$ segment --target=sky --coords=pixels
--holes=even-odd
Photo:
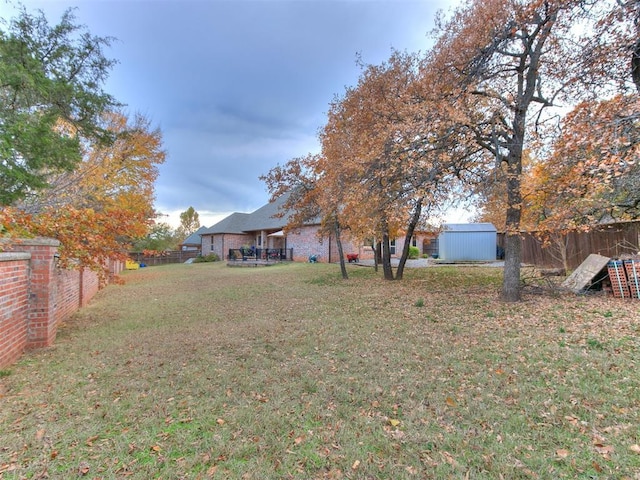
[[[178,227],[180,214],[191,206],[198,212],[200,223],[208,228],[234,211],[250,213],[268,202],[269,194],[260,176],[293,158],[319,152],[318,131],[324,126],[330,101],[357,83],[361,70],[356,61],[359,55],[365,64],[378,64],[388,59],[393,49],[411,52],[426,51],[432,43],[430,35],[437,10],[449,11],[456,0],[65,0],[23,0],[28,11],[43,10],[50,24],[57,24],[66,8],[75,8],[76,21],[94,35],[116,38],[105,55],[118,61],[103,88],[124,104],[128,113],[142,112],[161,132],[167,157],[156,182],[156,209],[164,215],[158,220]],[[14,0],[0,0],[0,17],[7,19],[16,15]]]

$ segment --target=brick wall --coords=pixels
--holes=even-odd
[[[31,253],[30,266],[30,294],[27,337],[27,348],[39,348],[49,346],[53,343],[57,332],[57,325],[55,312],[57,289],[57,283],[55,259],[60,242],[53,239],[38,238],[21,240],[13,245],[13,250]]]
[[[0,240],[0,247],[6,252],[0,253],[0,368],[16,361],[24,350],[49,346],[55,341],[58,325],[81,307],[86,305],[100,288],[100,282],[97,274],[87,269],[61,269],[57,267],[57,253],[60,243],[55,239],[38,238],[15,241]],[[123,262],[113,262],[108,266],[112,277],[123,270]]]
[[[246,245],[251,245],[255,243],[252,235],[232,234],[216,234],[214,235],[206,235],[202,236],[202,255],[205,256],[208,254],[213,253],[217,254],[221,260],[227,259],[229,249],[238,249]]]
[[[315,255],[320,262],[329,262],[331,248],[329,238],[318,238],[317,234],[318,228],[315,226],[307,226],[287,233],[287,241],[286,239],[287,248],[292,249],[294,261],[308,261],[309,256]]]
[[[9,365],[17,360],[26,347],[27,339],[28,299],[29,291],[29,267],[30,255],[26,253],[11,253],[0,253],[0,367]]]

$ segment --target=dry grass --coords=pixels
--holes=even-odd
[[[350,266],[351,279],[343,282],[335,265],[299,264],[236,270],[217,263],[146,268],[124,274],[125,285],[109,287],[61,329],[55,348],[29,354],[0,378],[0,478],[128,478],[313,479],[318,478],[391,479],[640,478],[640,400],[638,364],[639,303],[598,296],[587,297],[532,295],[517,305],[497,301],[501,273],[497,269],[449,267],[409,270],[403,282],[385,282],[369,268]]]

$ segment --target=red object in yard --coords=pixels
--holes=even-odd
[[[358,254],[347,254],[347,259],[349,263],[353,262],[357,262],[358,260]]]
[[[631,259],[629,260],[625,260],[624,263],[628,281],[630,293],[631,298],[640,298],[640,260],[636,259]]]
[[[614,297],[621,298],[630,298],[630,292],[624,267],[623,262],[619,260],[612,260],[607,264],[609,277],[612,287]]]

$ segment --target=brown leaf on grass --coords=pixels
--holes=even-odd
[[[357,460],[352,464],[351,469],[355,471],[356,470],[359,468],[361,462],[359,461],[361,460]]]
[[[452,466],[457,466],[457,462],[453,456],[448,452],[446,451],[442,451],[441,454],[446,462]]]
[[[341,479],[343,478],[343,474],[341,470],[336,468],[333,468],[327,473],[326,478],[331,479]]]
[[[606,457],[607,457],[612,453],[615,451],[614,447],[610,445],[604,445],[600,443],[595,443],[594,446],[595,450],[600,454]]]
[[[82,476],[84,476],[88,474],[90,470],[90,469],[89,465],[85,462],[81,462],[79,466],[78,467],[78,474]]]
[[[632,452],[638,454],[640,454],[640,445],[636,444],[630,445],[628,449]]]
[[[568,450],[564,449],[557,449],[555,453],[558,458],[562,458],[563,459],[568,457],[570,453]]]
[[[46,432],[45,429],[39,429],[36,433],[36,440],[40,441],[43,439]]]
[[[152,451],[155,452],[159,452],[161,451],[161,447],[158,445],[153,445],[151,448]]]
[[[448,396],[445,400],[446,404],[451,407],[456,407],[457,405],[457,403],[452,397]]]

